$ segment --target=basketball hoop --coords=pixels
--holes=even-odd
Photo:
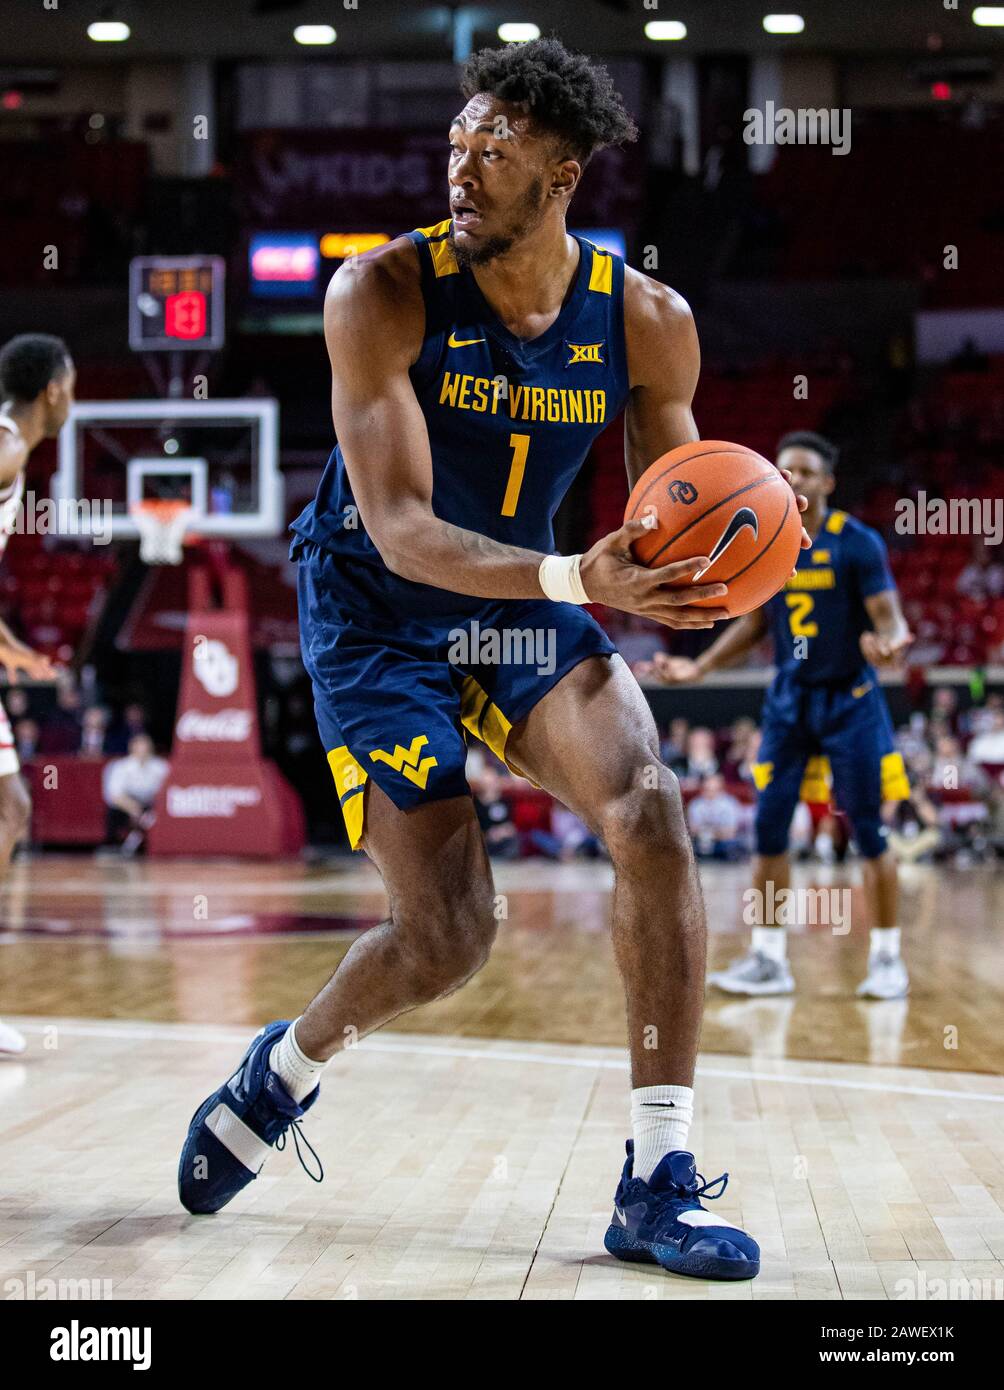
[[[143,499],[129,508],[140,532],[140,558],[148,564],[161,564],[176,565],[182,562],[182,548],[189,521],[194,513],[193,507],[185,501],[170,499]]]

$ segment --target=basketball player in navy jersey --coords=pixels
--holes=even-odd
[[[0,558],[4,553],[22,506],[25,470],[30,453],[43,439],[56,437],[73,403],[75,371],[65,344],[58,338],[41,334],[24,334],[11,339],[0,352]],[[6,869],[16,846],[28,829],[31,807],[29,793],[23,780],[10,724],[0,703],[0,877]],[[49,660],[21,642],[4,622],[0,621],[0,663],[5,669],[9,684],[16,681],[20,672],[34,679],[52,679],[56,673]],[[22,1034],[0,1020],[0,1055],[22,1053],[26,1045]]]
[[[906,995],[910,983],[901,952],[896,860],[887,846],[881,803],[908,798],[909,786],[875,668],[896,666],[911,641],[881,535],[843,511],[829,507],[838,452],[829,440],[808,431],[788,434],[778,444],[777,462],[809,502],[803,518],[813,544],[800,554],[795,572],[768,605],[737,620],[696,660],[658,654],[650,672],[667,684],[695,681],[742,658],[769,632],[773,636],[777,674],[763,706],[761,748],[752,770],[758,791],[753,881],[762,911],[749,952],[709,980],[728,993],[754,996],[790,994],[795,985],[787,960],[785,927],[762,917],[767,907],[790,882],[788,836],[798,799],[828,802],[831,794],[849,818],[862,861],[865,892],[871,919],[869,966],[857,994],[868,999],[895,999]]]
[[[705,938],[703,906],[676,780],[659,761],[656,727],[634,677],[582,605],[594,601],[683,629],[710,627],[725,612],[692,605],[727,592],[720,583],[669,589],[709,562],[698,556],[651,572],[633,563],[629,548],[643,524],[630,522],[580,556],[554,555],[552,517],[597,434],[625,408],[627,472],[632,484],[660,454],[698,437],[690,408],[700,361],[691,311],[674,292],[565,230],[565,214],[590,154],[636,133],[605,71],[549,39],[475,55],[463,75],[466,104],[449,129],[450,218],[349,261],[332,279],[325,310],[337,445],[312,502],[294,524],[304,659],[313,683],[318,722],[353,847],[363,847],[382,872],[392,915],[352,945],[333,977],[294,1023],[273,1022],[254,1040],[234,1076],[196,1111],[179,1165],[180,1200],[193,1212],[217,1211],[256,1176],[271,1148],[317,1099],[320,1072],[347,1037],[371,1031],[407,1010],[455,991],[486,962],[495,932],[492,874],[465,776],[465,736],[477,738],[572,809],[607,845],[616,873],[612,936],[627,998],[634,1132],[605,1243],[613,1254],[708,1278],[751,1278],[760,1269],[757,1243],[701,1207],[707,1187],[687,1146],[702,1003]],[[553,645],[543,669],[536,635]]]

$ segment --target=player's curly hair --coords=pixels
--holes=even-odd
[[[70,356],[67,346],[60,338],[46,334],[22,334],[14,337],[0,351],[0,390],[4,398],[20,402],[34,401],[42,390],[55,378],[62,376],[69,363]]]
[[[815,432],[807,431],[793,431],[786,434],[778,441],[775,456],[779,456],[782,451],[789,448],[800,448],[817,453],[823,461],[827,471],[834,474],[839,458],[839,449],[832,441]]]
[[[461,90],[466,99],[485,92],[524,109],[542,129],[553,131],[567,143],[568,150],[583,166],[597,149],[636,140],[638,131],[605,67],[591,62],[585,55],[569,51],[555,38],[542,38],[528,42],[478,51],[467,62],[462,73]]]

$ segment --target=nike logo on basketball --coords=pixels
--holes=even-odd
[[[485,338],[468,340],[460,340],[456,339],[455,334],[451,332],[448,341],[448,347],[453,348],[458,348],[485,342]]]
[[[736,511],[713,548],[709,551],[710,563],[693,576],[692,582],[696,582],[713,567],[717,560],[744,529],[748,528],[752,530],[755,540],[758,536],[758,516],[750,507],[741,507]]]

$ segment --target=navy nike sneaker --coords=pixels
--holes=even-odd
[[[318,1156],[300,1130],[299,1120],[318,1098],[319,1085],[299,1105],[291,1097],[277,1074],[269,1069],[268,1062],[272,1047],[280,1040],[290,1022],[283,1020],[271,1023],[254,1038],[234,1075],[202,1104],[193,1116],[179,1162],[178,1184],[181,1203],[194,1214],[216,1213],[257,1177],[272,1148],[283,1149],[291,1125],[298,1158],[309,1177],[320,1183],[324,1175]],[[301,1140],[318,1164],[319,1176],[315,1176],[306,1163],[299,1144]]]
[[[670,1272],[702,1278],[728,1280],[751,1279],[760,1272],[760,1251],[757,1243],[739,1229],[720,1221],[700,1204],[699,1197],[720,1198],[728,1181],[728,1173],[710,1183],[696,1173],[694,1155],[683,1151],[672,1151],[663,1157],[648,1182],[633,1176],[633,1140],[626,1141],[627,1157],[615,1198],[615,1209],[603,1242],[608,1252],[621,1260],[657,1263]],[[709,1190],[721,1184],[717,1193]]]

